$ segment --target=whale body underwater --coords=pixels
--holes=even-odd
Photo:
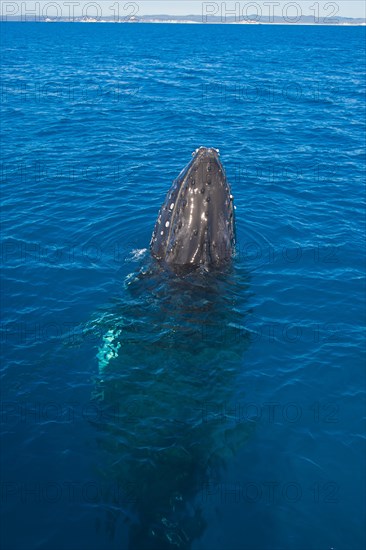
[[[219,150],[212,148],[200,147],[192,153],[193,158],[177,177],[168,193],[159,213],[150,243],[150,250],[153,257],[171,267],[183,267],[194,268],[200,266],[204,266],[209,269],[214,267],[219,268],[229,263],[233,255],[235,243],[235,222],[233,198],[224,169],[219,157]]]
[[[235,245],[234,201],[217,149],[201,147],[193,152],[193,158],[174,181],[159,212],[150,244],[151,259],[126,277],[120,296],[90,322],[90,330],[104,335],[97,352],[98,367],[92,397],[101,413],[96,421],[97,444],[100,452],[95,461],[101,480],[112,488],[106,495],[99,519],[114,546],[126,550],[191,550],[195,541],[204,540],[206,530],[211,526],[209,499],[221,484],[221,474],[244,447],[254,428],[253,421],[239,421],[235,412],[236,394],[243,368],[243,355],[250,344],[245,325],[249,287],[248,275],[238,262],[231,262]]]

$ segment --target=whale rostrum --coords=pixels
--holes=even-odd
[[[218,149],[201,147],[192,153],[193,158],[177,177],[168,193],[159,213],[150,244],[151,253],[153,257],[172,266],[187,266],[193,267],[203,265],[207,267],[218,267],[229,262],[233,254],[235,242],[235,220],[233,199],[223,166],[220,160]]]

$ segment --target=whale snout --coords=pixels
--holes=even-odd
[[[201,146],[194,151],[192,152],[192,156],[195,157],[199,155],[200,156],[204,156],[210,158],[218,158],[219,156],[219,149],[213,148],[209,148]]]
[[[198,266],[203,264],[207,266],[219,265],[229,261],[232,256],[235,237],[234,210],[233,199],[223,166],[220,159],[218,150],[213,148],[200,147],[193,152],[193,158],[174,182],[159,213],[151,241],[151,252],[153,256],[171,265],[184,266]]]

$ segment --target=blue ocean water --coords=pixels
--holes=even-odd
[[[2,23],[2,289],[2,341],[1,540],[4,550],[190,548],[194,550],[360,550],[365,547],[364,339],[364,170],[365,88],[363,80],[365,29],[345,27],[66,24]],[[231,273],[182,278],[154,271],[147,249],[157,212],[171,183],[199,145],[218,147],[236,200],[237,252]]]

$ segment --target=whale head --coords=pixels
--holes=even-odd
[[[201,147],[192,153],[193,158],[177,177],[168,193],[159,213],[150,244],[151,253],[153,257],[173,267],[219,267],[231,261],[235,242],[235,229],[233,197],[220,159],[218,149]]]

